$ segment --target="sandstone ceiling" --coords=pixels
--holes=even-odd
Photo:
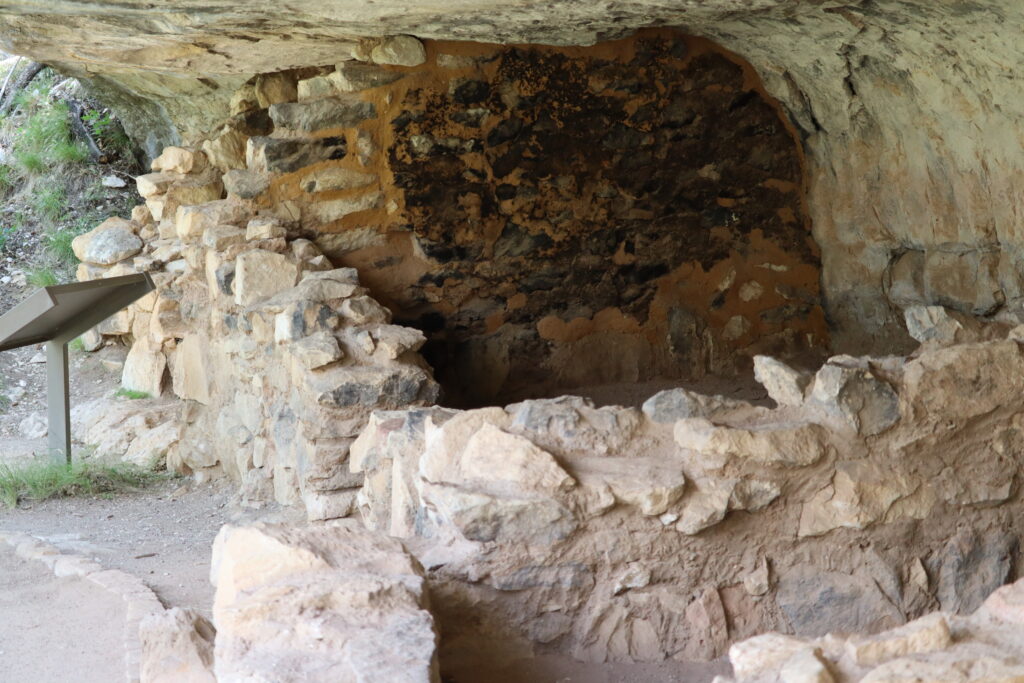
[[[255,73],[334,63],[351,57],[361,37],[406,33],[422,38],[581,45],[621,36],[644,26],[670,26],[717,41],[750,61],[799,129],[807,157],[807,200],[823,259],[825,288],[840,347],[887,350],[905,340],[887,286],[892,264],[906,253],[919,254],[924,269],[910,278],[938,302],[975,312],[1015,307],[1021,296],[1019,253],[1024,242],[1019,226],[1024,140],[1018,107],[1024,58],[1024,6],[1017,0],[862,0],[856,3],[821,0],[522,0],[498,4],[481,0],[412,1],[318,0],[244,4],[227,0],[119,1],[24,0],[0,2],[0,46],[78,75],[89,76],[112,103],[137,108],[136,136],[148,129],[153,144],[187,136],[222,116],[233,88]]]

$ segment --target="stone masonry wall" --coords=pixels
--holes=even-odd
[[[335,263],[358,268],[365,283],[400,321],[427,333],[425,354],[446,390],[446,403],[479,405],[580,386],[734,371],[758,351],[789,355],[828,343],[818,288],[818,258],[801,201],[800,149],[747,66],[709,44],[671,32],[647,32],[636,38],[577,50],[408,41],[409,55],[368,54],[378,64],[348,61],[297,82],[293,72],[258,78],[253,90],[266,91],[272,79],[288,92],[237,96],[238,118],[266,120],[260,103],[267,104],[273,134],[249,137],[249,157],[226,185],[262,209],[290,215]],[[231,123],[205,148],[209,152],[243,144],[252,124]]]
[[[1024,460],[1023,406],[1016,385],[1024,366],[1021,328],[981,328],[939,307],[912,310],[908,325],[925,343],[911,358],[834,356],[812,376],[764,355],[755,359],[758,377],[777,404],[773,408],[676,389],[656,394],[639,409],[595,406],[580,398],[563,397],[467,411],[436,408],[377,412],[353,446],[350,467],[366,476],[358,505],[368,527],[403,539],[426,567],[441,631],[441,666],[502,664],[520,657],[558,654],[582,661],[627,663],[712,659],[724,655],[732,642],[767,631],[808,636],[889,629],[937,608],[950,613],[970,613],[995,589],[1019,574],[1021,522],[1019,475]]]

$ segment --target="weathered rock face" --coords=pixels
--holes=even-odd
[[[414,34],[422,38],[587,46],[652,24],[684,27],[689,34],[705,36],[749,59],[800,132],[806,155],[807,205],[822,254],[825,293],[840,345],[851,350],[887,349],[908,342],[890,302],[935,303],[976,312],[1018,308],[1020,238],[1016,220],[1022,162],[1019,115],[1005,103],[1016,93],[1005,76],[1024,61],[1021,44],[1007,27],[1021,25],[1023,8],[1014,0],[971,5],[909,1],[808,3],[797,0],[719,0],[679,6],[635,0],[608,5],[552,2],[496,6],[476,0],[449,3],[441,14],[433,6],[391,2],[290,3],[287,12],[267,5],[245,7],[219,0],[180,13],[165,4],[125,7],[97,0],[89,3],[7,3],[0,15],[0,31],[8,51],[29,55],[83,75],[95,75],[94,84],[111,99],[141,103],[136,136],[164,144],[209,131],[227,115],[236,88],[257,73],[331,64],[347,58],[378,59],[390,64],[412,64],[421,58],[380,42],[379,35]]]
[[[223,527],[215,542],[211,579],[216,586],[213,619],[216,630],[214,653],[216,679],[221,682],[263,680],[298,682],[406,681],[410,683],[437,683],[436,631],[429,607],[421,568],[396,541],[369,532],[355,521],[307,528],[293,528],[259,525],[252,527]]]
[[[936,612],[897,628],[873,635],[829,635],[817,639],[793,638],[778,634],[765,634],[734,645],[729,652],[735,675],[734,683],[768,683],[774,681],[816,681],[824,683],[894,683],[898,681],[940,681],[954,683],[973,681],[1015,681],[1024,678],[1024,667],[1020,663],[1024,648],[1020,627],[1024,620],[1024,581],[995,590],[972,615],[965,616]]]

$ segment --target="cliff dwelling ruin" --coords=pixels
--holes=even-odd
[[[1024,391],[1021,226],[1024,125],[1017,104],[1024,61],[1024,4],[909,0],[538,3],[342,1],[270,4],[54,2],[0,5],[0,47],[70,77],[118,118],[144,167],[134,176],[134,206],[89,225],[71,241],[78,281],[149,272],[158,289],[81,337],[82,354],[119,353],[117,382],[140,401],[97,398],[75,417],[82,449],[226,487],[250,521],[223,526],[209,551],[214,594],[206,617],[161,595],[130,606],[147,587],[120,589],[128,602],[129,679],[148,681],[484,681],[951,682],[1024,680],[1024,633],[1020,575]],[[11,531],[17,552],[112,589],[110,574]]]

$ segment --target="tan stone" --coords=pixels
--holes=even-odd
[[[144,337],[135,341],[125,360],[121,384],[125,389],[142,392],[154,397],[158,396],[162,393],[163,381],[167,364],[166,359],[159,346],[150,345],[148,338]]]
[[[160,156],[154,159],[151,164],[152,170],[159,172],[163,171],[181,174],[199,173],[206,168],[206,157],[200,152],[186,148],[174,146],[165,147]]]
[[[723,463],[732,459],[742,462],[747,461],[763,465],[787,467],[802,467],[814,464],[834,451],[827,429],[812,423],[788,423],[764,424],[747,428],[716,425],[704,418],[685,418],[676,423],[674,429],[676,443],[681,447],[699,452]]]
[[[337,521],[326,525],[303,527],[272,526],[224,527],[215,540],[211,579],[217,587],[212,614],[217,627],[215,672],[218,680],[279,680],[286,670],[291,680],[324,683],[331,681],[413,681],[428,683],[438,680],[435,650],[437,637],[427,603],[422,570],[398,542],[363,528],[360,522]],[[307,628],[311,614],[318,614],[316,629]]]
[[[865,638],[857,637],[848,640],[846,648],[848,654],[858,666],[872,667],[899,657],[929,653],[949,648],[953,642],[948,624],[943,614],[935,613],[923,617],[898,628]]]
[[[371,50],[370,56],[373,61],[378,64],[405,66],[417,66],[426,62],[426,53],[423,44],[413,36],[403,35],[398,35],[385,38]]]
[[[162,172],[155,172],[142,175],[136,177],[137,190],[142,197],[147,198],[164,194],[173,182],[177,181],[182,177],[180,173]]]
[[[204,404],[210,404],[210,382],[208,370],[208,361],[206,355],[208,344],[208,340],[197,334],[187,334],[177,346],[173,359],[172,368],[172,379],[173,389],[176,395],[183,399],[194,400]]]
[[[294,102],[297,98],[296,79],[284,72],[278,73],[262,74],[255,79],[254,92],[259,108],[266,108],[274,104],[286,102]]]
[[[241,253],[235,261],[234,293],[236,305],[247,306],[275,295],[296,285],[299,275],[298,265],[286,256],[261,249],[256,249]]]
[[[139,638],[142,651],[140,677],[140,683],[216,683],[213,671],[215,629],[210,622],[193,609],[183,609],[175,607],[143,618],[139,626]]]
[[[176,236],[183,241],[191,241],[200,239],[206,230],[221,225],[239,225],[246,220],[247,210],[241,204],[228,200],[218,200],[195,205],[183,206],[178,209],[175,216],[174,227]]]
[[[306,369],[317,369],[341,359],[344,355],[339,346],[336,338],[328,332],[320,332],[288,345],[288,350]]]
[[[203,142],[202,148],[210,163],[221,171],[226,172],[232,170],[242,170],[246,168],[246,144],[249,136],[230,126],[225,126],[217,137]]]

